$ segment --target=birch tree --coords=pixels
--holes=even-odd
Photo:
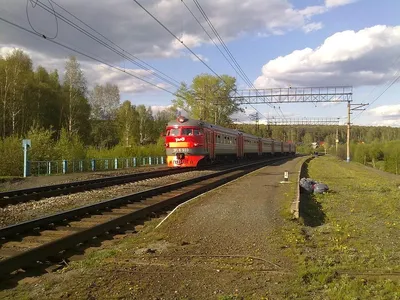
[[[68,133],[71,134],[78,131],[77,121],[78,108],[85,104],[83,99],[87,101],[85,98],[87,90],[86,80],[82,71],[79,63],[75,57],[71,56],[65,65],[64,84],[64,89],[66,93],[67,100],[67,104],[65,108],[66,112],[67,126]]]
[[[118,86],[107,82],[104,86],[97,84],[91,92],[89,98],[89,102],[91,106],[91,118],[98,120],[110,120],[115,119],[115,114],[120,102],[120,94]]]
[[[119,133],[122,144],[127,147],[130,147],[137,142],[136,130],[138,127],[138,114],[134,106],[132,106],[131,102],[127,100],[123,102],[123,103],[117,111],[116,118]]]

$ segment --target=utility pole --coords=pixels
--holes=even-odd
[[[347,105],[348,109],[348,113],[347,132],[347,162],[350,162],[350,127],[351,123],[350,119],[351,111],[358,110],[364,110],[366,109],[361,108],[370,104],[351,104],[349,100]],[[357,106],[353,108],[350,107],[353,106]]]
[[[346,140],[347,148],[347,162],[350,162],[350,124],[351,106],[350,102],[349,100],[347,106],[348,110],[348,114],[347,131],[347,142]]]
[[[337,156],[338,149],[338,145],[339,141],[338,136],[338,130],[339,124],[336,130],[336,140],[335,138],[336,146],[336,154]]]
[[[214,124],[217,125],[217,121],[218,107],[219,103],[218,102],[219,98],[217,96],[216,108],[215,106],[214,120]]]
[[[255,120],[256,124],[256,131],[258,134],[259,130],[259,114],[257,111],[256,113],[249,115],[249,116],[251,120]]]

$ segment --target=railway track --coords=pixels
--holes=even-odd
[[[155,171],[139,173],[117,176],[113,176],[67,183],[38,187],[26,189],[14,190],[0,193],[0,207],[4,207],[8,205],[14,205],[19,203],[51,197],[75,193],[117,185],[135,181],[139,181],[153,178],[157,178],[189,171],[191,169],[164,169]]]
[[[6,227],[0,229],[0,276],[6,276],[14,271],[43,265],[50,257],[57,258],[60,262],[66,250],[73,249],[78,245],[88,242],[95,238],[114,231],[122,228],[148,216],[155,212],[160,211],[203,193],[269,164],[287,159],[287,157],[238,166],[214,173],[144,191],[86,206],[30,221]]]

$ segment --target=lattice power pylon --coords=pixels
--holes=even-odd
[[[275,103],[311,103],[334,102],[347,102],[348,117],[347,124],[347,162],[350,162],[350,125],[351,127],[350,116],[352,110],[358,110],[369,104],[351,104],[352,100],[353,90],[352,86],[335,86],[331,87],[295,87],[281,88],[259,89],[250,89],[237,91],[237,96],[233,96],[230,98],[240,105],[265,104],[271,105]],[[267,124],[273,124],[271,120],[267,120]],[[303,124],[307,126],[312,124]]]
[[[295,87],[283,88],[257,89],[238,90],[236,95],[230,98],[240,105],[248,104],[262,104],[285,103],[304,103],[311,102],[309,103],[330,102],[351,102],[352,98],[353,90],[352,86],[340,86],[336,87]]]
[[[339,125],[339,119],[341,118],[284,118],[286,119],[280,118],[272,118],[267,121],[268,124],[273,125],[279,125],[283,126],[288,125],[294,126],[299,125]]]

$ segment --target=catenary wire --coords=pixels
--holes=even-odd
[[[191,49],[181,40],[157,18],[149,11],[142,5],[136,0],[133,0],[133,1],[162,27],[172,36],[177,40],[190,52],[201,62],[214,74],[224,82],[226,81],[219,75],[203,60]],[[237,91],[234,92],[237,93]]]
[[[147,71],[151,71],[147,67],[131,58],[124,53],[125,52],[121,47],[122,52],[114,47],[110,45],[94,35],[78,25],[59,13],[57,12],[53,12],[50,7],[44,4],[39,0],[38,0],[37,5],[51,14],[55,13],[55,16],[75,29],[95,41],[107,48],[113,52],[130,61],[134,64],[146,70]],[[168,79],[164,78],[160,75],[155,72],[151,74],[177,88],[180,86]]]
[[[1,17],[0,16],[0,20],[11,25],[36,36],[43,38],[48,41],[69,50],[81,55],[85,57],[93,60],[108,66],[113,69],[117,70],[135,78],[144,82],[154,87],[162,90],[172,95],[177,96],[178,96],[177,94],[170,91],[151,82],[144,79],[121,68],[111,64],[103,61],[99,59],[75,49],[69,46],[63,44],[57,41],[45,38],[42,35],[35,32],[34,31],[17,24],[10,21]]]
[[[379,100],[382,95],[385,94],[386,91],[392,86],[400,79],[400,75],[398,75],[386,88],[381,94],[377,97],[369,104],[368,105],[367,107],[371,106],[374,103],[378,100]],[[365,110],[361,111],[358,115],[353,118],[353,120],[354,120],[360,116]],[[398,72],[399,74],[399,71],[397,71],[396,74],[396,76]]]
[[[129,55],[134,59],[139,61],[141,63],[152,69],[153,69],[161,74],[166,77],[178,84],[181,84],[178,81],[151,65],[124,49],[105,36],[88,24],[67,10],[63,7],[52,0],[50,0],[50,1],[62,10],[83,24],[108,41],[121,50],[125,52]]]
[[[53,14],[55,18],[56,24],[56,32],[54,36],[55,37],[49,37],[37,31],[32,24],[29,15],[29,10],[28,12],[29,7],[29,3],[31,3],[32,8],[34,8],[36,7],[39,0],[34,1],[32,0],[27,0],[26,3],[26,17],[29,24],[32,30],[38,34],[42,35],[42,37],[49,39],[56,39],[58,35],[59,30],[59,26],[57,17],[56,17],[54,8],[52,4],[49,0],[48,1],[54,14]]]
[[[185,0],[181,0],[181,1],[189,12],[206,34],[226,60],[237,73],[238,73],[238,70],[236,68],[226,56],[225,54],[220,48],[208,32],[204,27],[199,20],[194,14],[192,11],[184,1]],[[268,120],[266,117],[251,104],[248,104],[254,109]],[[242,80],[246,82],[246,79],[240,73],[240,69],[238,74],[242,79]],[[272,105],[268,103],[267,104],[272,107]]]
[[[235,69],[237,68],[239,72],[239,75],[249,86],[254,88],[258,95],[258,91],[254,85],[245,73],[223,40],[203,9],[200,4],[197,0],[193,0],[193,1],[204,18],[216,36],[225,50],[232,60],[236,66],[235,68],[219,48],[211,37],[199,21],[194,15],[187,5],[181,0],[192,15],[203,29],[212,41],[216,46],[219,51],[223,54],[224,58],[228,61],[235,71],[238,71]],[[281,112],[283,119],[285,117],[282,111],[278,111],[274,106],[267,102],[266,104],[273,108],[278,114]],[[259,111],[250,103],[248,104],[261,114],[264,118],[268,120],[268,118]]]

